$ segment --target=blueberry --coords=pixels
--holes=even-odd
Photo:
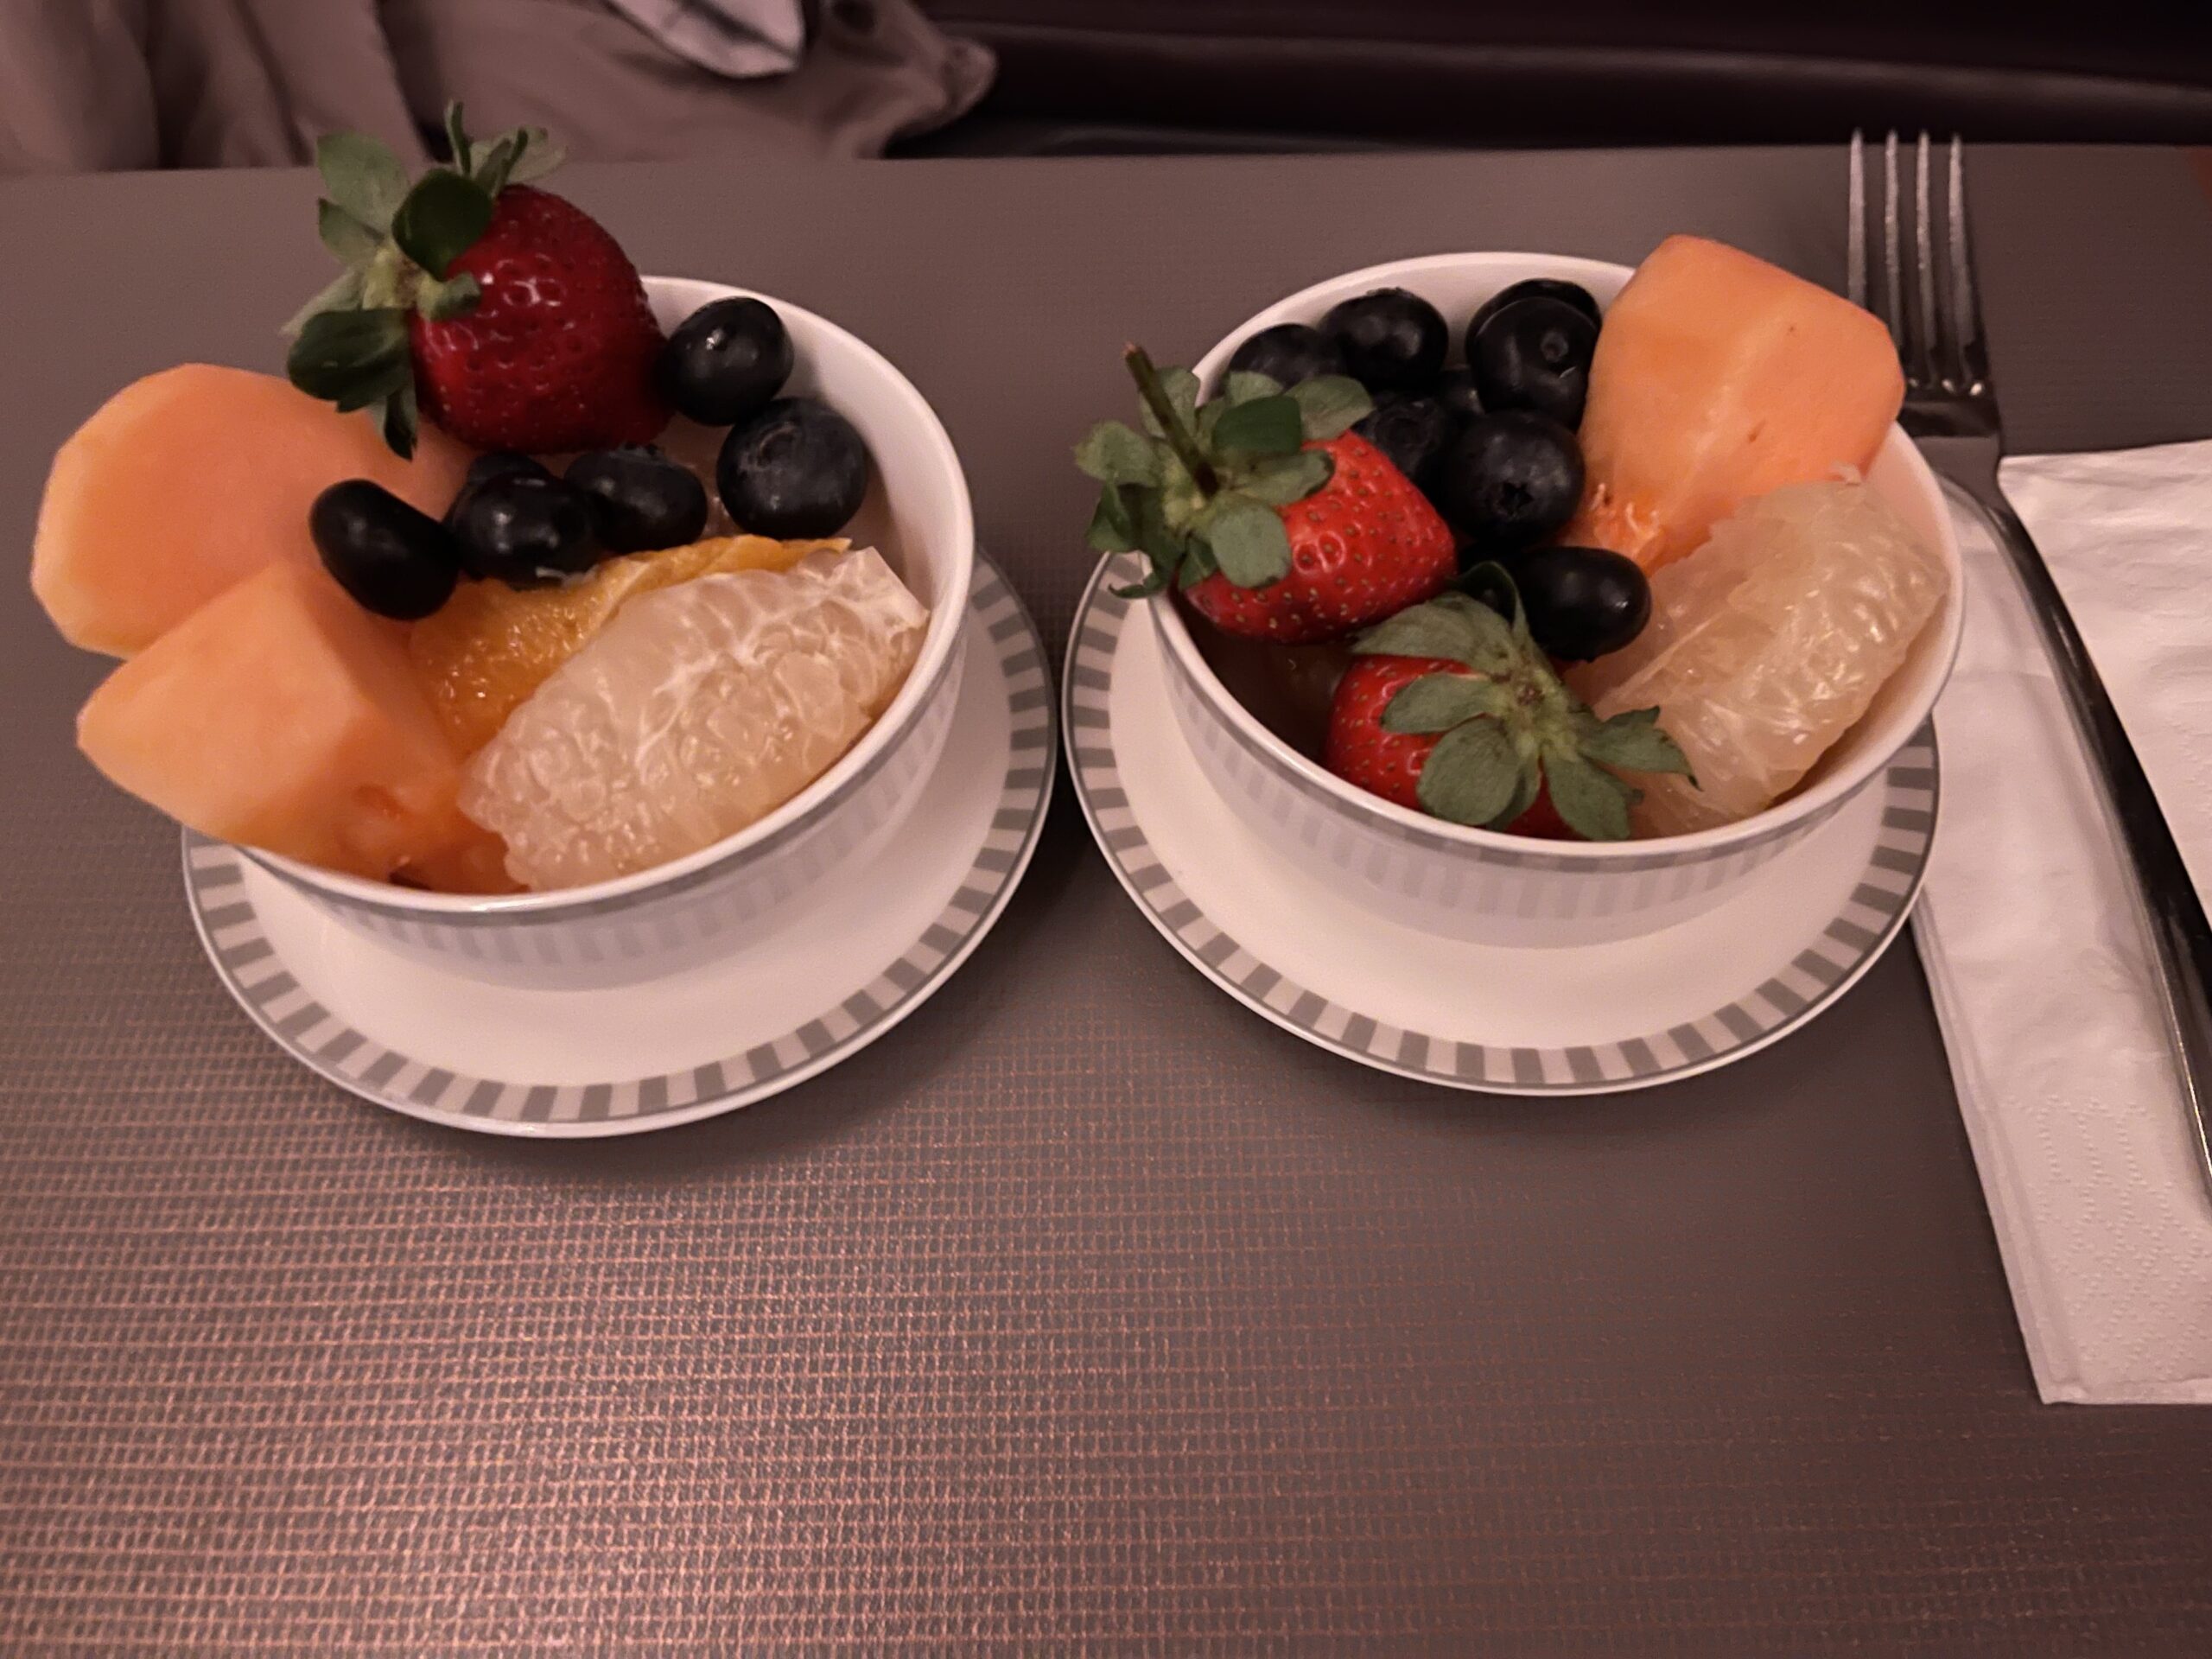
[[[1341,349],[1348,372],[1372,391],[1398,391],[1421,394],[1432,389],[1443,368],[1450,334],[1442,316],[1432,304],[1403,289],[1384,288],[1339,303],[1325,315],[1319,328]]]
[[[1526,410],[1486,414],[1467,426],[1442,459],[1438,477],[1439,500],[1446,519],[1484,556],[1497,556],[1533,545],[1555,533],[1571,518],[1580,502],[1585,478],[1584,461],[1573,435],[1555,421]]]
[[[1624,647],[1637,637],[1649,619],[1652,599],[1648,582],[1640,566],[1617,552],[1594,548],[1554,545],[1535,548],[1513,558],[1509,568],[1519,589],[1531,634],[1548,655],[1569,661],[1588,661]]]
[[[1599,330],[1578,309],[1557,299],[1535,296],[1516,301],[1493,312],[1471,340],[1471,360],[1480,398],[1487,410],[1531,410],[1573,428],[1579,427],[1587,397],[1589,372]]]
[[[582,493],[551,475],[517,471],[493,476],[463,492],[451,515],[463,570],[478,579],[497,579],[517,589],[547,586],[588,571],[604,555],[591,504]]]
[[[313,502],[308,517],[309,531],[325,568],[355,601],[376,614],[403,620],[416,620],[435,613],[450,595],[458,578],[461,556],[445,526],[372,481],[352,479],[327,487]]]
[[[779,397],[728,435],[720,453],[716,475],[718,490],[734,521],[745,531],[785,539],[832,537],[851,519],[867,493],[869,455],[865,442],[842,414],[811,398]]]
[[[1474,313],[1464,336],[1470,361],[1473,356],[1473,341],[1491,316],[1505,306],[1530,297],[1543,297],[1560,301],[1582,312],[1593,325],[1602,323],[1601,311],[1596,300],[1582,285],[1564,280],[1538,277],[1517,282],[1499,291]]]
[[[709,506],[704,486],[695,474],[653,446],[627,447],[581,455],[567,468],[566,481],[590,500],[601,542],[614,552],[626,553],[677,547],[696,541],[705,525]]]
[[[1385,394],[1374,411],[1355,424],[1353,429],[1383,453],[1397,468],[1427,493],[1433,490],[1439,464],[1459,429],[1459,422],[1435,397],[1410,397]]]
[[[1472,420],[1483,411],[1473,371],[1465,367],[1453,367],[1445,371],[1440,378],[1434,396],[1456,419],[1463,423]]]
[[[683,415],[702,424],[727,426],[743,421],[766,406],[779,393],[793,370],[793,351],[788,331],[774,309],[757,298],[731,297],[710,302],[693,313],[672,334],[662,351],[658,365],[658,384],[667,400]]]
[[[1343,375],[1348,372],[1343,353],[1335,341],[1312,327],[1298,323],[1282,323],[1259,331],[1241,342],[1230,359],[1229,369],[1267,374],[1286,388],[1323,375]]]
[[[512,473],[522,473],[550,477],[550,471],[532,456],[511,451],[492,451],[479,455],[470,465],[466,476],[465,486],[480,483],[488,479]]]
[[[456,527],[465,502],[474,489],[492,479],[513,474],[524,474],[550,479],[555,475],[538,461],[529,455],[510,451],[492,451],[478,455],[470,464],[461,487],[448,508],[442,521],[449,532]]]

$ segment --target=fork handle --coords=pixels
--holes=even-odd
[[[1995,482],[1953,479],[1987,518],[2031,601],[2076,726],[2102,775],[2107,807],[2133,869],[2142,918],[2155,949],[2162,1019],[2176,1060],[2199,1171],[2212,1192],[2212,1131],[2208,1131],[2208,1099],[2212,1099],[2212,925],[2146,773],[2045,562],[2031,535]]]

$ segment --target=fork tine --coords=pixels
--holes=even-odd
[[[1936,299],[1937,289],[1931,190],[1931,146],[1929,134],[1923,129],[1916,143],[1914,202],[1915,268],[1917,306],[1907,332],[1912,348],[1907,365],[1908,378],[1917,383],[1941,384],[1942,330]]]
[[[1950,143],[1948,162],[1948,232],[1952,323],[1962,384],[1972,391],[1985,386],[1988,378],[1981,332],[1978,289],[1974,270],[1966,212],[1966,193],[1962,139],[1955,135]]]
[[[1850,142],[1848,181],[1847,296],[1855,305],[1868,306],[1866,252],[1865,147],[1863,130],[1854,130]]]
[[[1883,226],[1885,273],[1885,304],[1880,313],[1903,359],[1905,326],[1901,268],[1899,210],[1898,141],[1894,129],[1887,136],[1885,145],[1885,185],[1883,204]]]

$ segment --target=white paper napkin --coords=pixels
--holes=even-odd
[[[2023,592],[1980,520],[1959,514],[1970,600],[1961,658],[1937,713],[1943,796],[1941,830],[1914,931],[1936,1002],[1959,1096],[2039,1391],[2045,1402],[2212,1403],[2212,1201],[2195,1161],[2174,1071],[2158,1021],[2152,959],[2135,915],[2127,872]],[[2055,574],[2167,812],[2201,893],[2212,892],[2212,442],[2133,451],[2006,461],[2002,480]]]

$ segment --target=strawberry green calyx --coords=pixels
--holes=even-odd
[[[1617,771],[1675,773],[1696,781],[1684,752],[1658,725],[1658,709],[1633,709],[1601,721],[1561,683],[1529,632],[1517,591],[1502,567],[1484,564],[1465,578],[1471,587],[1508,597],[1510,617],[1462,592],[1451,592],[1401,612],[1361,635],[1351,648],[1361,655],[1444,658],[1463,664],[1468,673],[1442,671],[1410,681],[1392,697],[1380,720],[1385,732],[1436,735],[1438,741],[1422,766],[1416,792],[1424,809],[1435,817],[1502,830],[1520,817],[1547,787],[1557,814],[1574,833],[1592,842],[1627,839],[1630,832],[1630,810],[1641,795]]]
[[[1330,455],[1304,446],[1336,438],[1372,410],[1372,400],[1357,383],[1342,376],[1319,377],[1287,390],[1265,375],[1236,372],[1228,375],[1220,396],[1200,404],[1197,378],[1186,368],[1156,369],[1141,348],[1131,345],[1123,359],[1140,391],[1141,430],[1112,420],[1096,425],[1074,451],[1077,467],[1103,486],[1086,537],[1092,549],[1108,552],[1141,550],[1150,564],[1146,579],[1126,591],[1132,597],[1160,592],[1173,582],[1187,588],[1218,571],[1237,587],[1257,589],[1280,581],[1290,569],[1291,547],[1279,510],[1325,488],[1333,472]]]
[[[563,157],[542,128],[517,128],[483,145],[471,143],[457,102],[448,108],[446,126],[453,159],[410,182],[399,159],[377,139],[353,131],[327,135],[317,145],[317,166],[327,194],[317,202],[319,237],[344,269],[287,323],[289,376],[298,388],[344,410],[366,410],[378,419],[390,448],[404,457],[413,454],[419,419],[407,327],[412,315],[441,322],[467,315],[481,298],[475,278],[452,267],[490,226],[500,190],[551,172]]]

